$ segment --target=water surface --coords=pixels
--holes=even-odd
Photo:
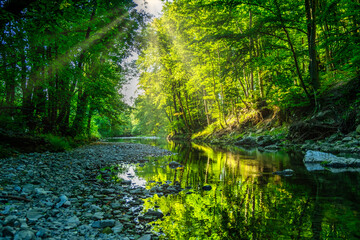
[[[352,172],[332,173],[328,171],[308,172],[302,162],[303,154],[281,151],[273,153],[262,153],[256,150],[246,150],[234,147],[224,148],[187,143],[169,143],[161,139],[127,139],[118,141],[139,142],[168,149],[178,154],[172,156],[157,158],[152,158],[144,165],[131,168],[139,183],[148,189],[166,183],[171,185],[180,184],[184,190],[179,193],[165,196],[157,195],[145,200],[145,209],[159,209],[166,217],[153,223],[153,230],[161,234],[167,239],[360,239],[360,209],[359,205],[360,195],[360,176],[358,172]],[[294,169],[295,175],[288,177],[271,174],[285,169]],[[173,170],[167,164],[173,160],[180,163],[184,166]]]

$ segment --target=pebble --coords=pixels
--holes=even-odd
[[[32,222],[38,221],[40,218],[44,217],[44,209],[40,208],[36,208],[32,209],[28,211],[27,210],[26,216],[29,221]]]
[[[18,232],[15,235],[14,240],[35,240],[36,238],[35,233],[30,230],[22,230]]]
[[[146,235],[141,236],[143,237],[138,238],[138,240],[151,240],[151,235],[150,234],[146,234]]]
[[[138,218],[144,216],[143,209],[144,199],[154,194],[142,187],[133,186],[131,180],[124,180],[119,183],[111,180],[114,175],[109,169],[101,171],[106,167],[125,165],[135,165],[144,162],[145,157],[171,155],[171,152],[148,145],[129,143],[99,143],[60,153],[31,153],[5,159],[1,159],[0,172],[4,173],[0,178],[2,193],[18,197],[18,199],[11,199],[3,198],[0,202],[0,238],[21,240],[44,239],[136,239],[140,237],[144,239],[151,239],[152,235],[148,233],[152,226],[145,224],[139,225]],[[154,220],[163,217],[161,212],[151,211],[145,215]],[[173,188],[173,192],[180,192],[180,188]],[[160,187],[159,191],[168,189]],[[103,179],[96,178],[101,174]]]

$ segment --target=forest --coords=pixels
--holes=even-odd
[[[32,134],[52,134],[60,136],[81,137],[99,136],[101,130],[107,131],[110,126],[115,130],[123,123],[121,117],[127,114],[128,107],[123,101],[123,97],[119,92],[126,81],[125,76],[126,68],[123,61],[134,51],[138,50],[140,42],[138,29],[144,26],[146,15],[135,10],[136,5],[131,1],[69,1],[65,0],[51,1],[35,1],[1,1],[1,16],[0,23],[1,27],[0,72],[0,128]]]
[[[360,50],[360,4],[358,0],[313,0],[297,1],[271,0],[267,1],[251,0],[185,0],[164,1],[162,16],[152,19],[145,12],[135,10],[136,4],[129,0],[107,1],[33,0],[29,1],[1,1],[0,96],[0,129],[37,135],[44,134],[76,138],[83,138],[130,135],[177,135],[194,136],[220,129],[236,129],[250,121],[255,125],[270,116],[276,116],[278,126],[296,120],[298,112],[314,113],[323,108],[321,98],[329,94],[333,88],[352,82],[359,83]],[[124,61],[134,52],[140,54],[136,63],[139,76],[139,95],[131,107],[124,101],[121,90],[127,79],[126,75],[129,70]],[[359,109],[357,92],[344,107],[354,112]]]
[[[145,93],[137,99],[134,114],[138,120],[135,130],[139,132],[157,133],[163,131],[172,135],[190,135],[197,136],[219,129],[229,129],[230,132],[247,123],[256,124],[269,116],[277,115],[279,124],[298,120],[298,112],[312,113],[321,111],[325,105],[319,99],[330,94],[335,87],[343,85],[352,80],[357,84],[359,79],[360,48],[359,44],[360,31],[359,27],[360,1],[325,0],[286,1],[278,0],[265,1],[251,0],[213,0],[191,1],[174,0],[165,4],[162,17],[153,21],[147,29],[145,34],[149,40],[143,50],[138,62],[140,70],[140,86]],[[354,93],[351,99],[342,99],[341,109],[359,109],[356,100],[359,96]],[[340,103],[332,102],[333,107]],[[337,110],[332,115],[340,114]]]
[[[360,209],[360,0],[161,0],[163,6],[161,15],[153,16],[143,7],[155,1],[148,0],[0,0],[0,239],[7,239],[231,239],[359,239]],[[128,96],[125,88],[133,80],[139,81],[137,96]]]

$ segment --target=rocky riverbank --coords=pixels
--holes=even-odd
[[[157,239],[156,235],[152,234],[148,223],[162,216],[160,212],[150,210],[145,213],[143,211],[143,200],[153,195],[155,191],[149,191],[129,180],[125,181],[117,178],[117,171],[121,170],[121,166],[143,164],[149,156],[160,156],[173,154],[168,151],[147,145],[127,143],[97,143],[67,152],[59,153],[31,153],[1,160],[0,173],[0,239],[7,239],[112,239]]]
[[[262,151],[268,152],[277,151],[283,148],[292,148],[305,151],[309,150],[313,150],[336,154],[351,154],[360,155],[360,129],[359,132],[355,131],[345,135],[346,134],[336,133],[326,138],[317,141],[311,140],[307,140],[302,143],[296,143],[289,141],[281,136],[275,135],[249,136],[244,137],[233,142],[233,144],[244,147],[251,148],[255,147]]]
[[[286,129],[282,129],[280,130],[275,128],[270,131],[266,131],[249,129],[247,133],[239,137],[235,135],[223,135],[219,137],[212,136],[206,139],[194,139],[195,142],[204,142],[213,145],[234,145],[246,148],[256,148],[262,152],[275,152],[281,149],[294,149],[298,151],[302,150],[304,153],[308,150],[312,150],[325,152],[335,154],[347,154],[360,156],[360,124],[355,131],[345,134],[338,132],[332,134],[327,137],[316,140],[310,139],[302,141],[301,142],[290,139]]]

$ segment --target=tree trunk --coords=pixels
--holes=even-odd
[[[204,103],[204,108],[207,121],[207,126],[209,126],[211,122],[210,123],[210,118],[209,113],[207,100],[205,99],[206,93],[205,89],[204,91],[203,89],[203,97],[204,95],[203,99]]]
[[[307,22],[308,48],[310,62],[309,63],[309,70],[310,78],[312,86],[315,90],[319,89],[320,85],[319,74],[317,57],[316,44],[316,14],[317,0],[305,0],[305,6]]]
[[[84,131],[84,119],[85,121],[88,105],[88,98],[89,96],[86,88],[84,83],[80,79],[78,82],[79,86],[78,93],[78,98],[76,114],[72,127],[72,132],[71,130],[72,135],[82,134]],[[82,79],[84,70],[83,71],[84,66],[85,50],[83,49],[80,55],[78,63],[78,68],[80,72],[79,76],[80,76]],[[86,31],[85,40],[89,39],[91,31],[91,27],[89,26]],[[91,14],[90,21],[90,23],[93,19],[96,11],[96,6],[95,5]]]
[[[281,22],[282,28],[286,35],[288,44],[289,44],[291,52],[292,53],[295,66],[298,77],[300,81],[302,87],[306,95],[310,101],[313,101],[312,98],[307,89],[301,73],[296,53],[288,31],[287,30],[285,26],[284,20],[283,20],[281,11],[278,3],[277,0],[275,0],[275,4],[277,8],[278,14],[278,16]]]
[[[181,95],[180,91],[177,91],[176,95],[177,95],[179,102],[182,114],[183,115],[181,115],[185,123],[185,125],[189,133],[191,133],[192,132],[190,127],[189,124],[187,117],[186,110],[184,108],[183,103],[182,105]]]

